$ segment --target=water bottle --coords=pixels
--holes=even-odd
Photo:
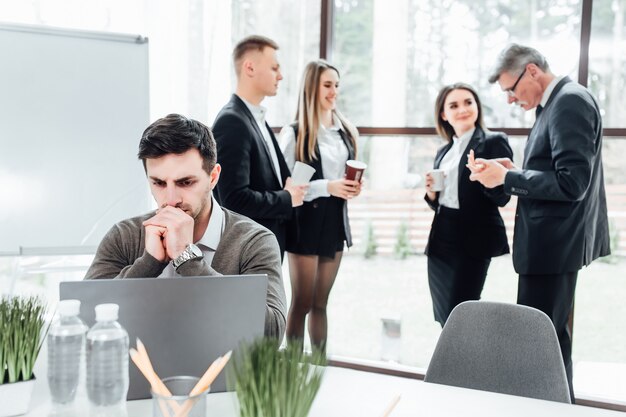
[[[117,406],[125,403],[129,385],[129,366],[128,362],[129,338],[125,329],[117,322],[119,306],[115,304],[100,304],[95,307],[96,323],[87,333],[87,346],[86,350],[87,364],[87,394],[90,401],[93,405],[107,407]]]
[[[87,326],[78,316],[80,309],[80,300],[61,300],[58,306],[59,319],[51,325],[47,336],[48,352],[48,382],[53,403],[66,404],[71,403],[75,398],[80,378],[80,372],[83,356],[83,348]]]

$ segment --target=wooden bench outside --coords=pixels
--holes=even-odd
[[[429,234],[433,213],[424,200],[424,188],[415,189],[379,190],[364,190],[359,197],[349,202],[349,212],[354,243],[354,249],[360,253],[364,251],[365,239],[369,223],[373,229],[378,254],[392,254],[397,241],[400,224],[405,223],[411,247],[413,253],[423,253]],[[626,256],[626,185],[606,185],[609,220],[612,226],[619,234],[619,244],[613,250],[614,254]],[[512,242],[516,200],[515,196],[501,211],[507,230],[509,241]]]

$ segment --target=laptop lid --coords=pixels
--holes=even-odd
[[[77,299],[81,301],[80,316],[90,328],[95,322],[95,306],[102,303],[115,303],[119,305],[119,322],[128,332],[131,347],[135,347],[137,336],[145,345],[155,370],[161,379],[171,376],[188,375],[200,377],[217,357],[237,348],[241,341],[250,341],[263,335],[266,305],[266,294],[268,282],[266,275],[235,275],[215,277],[151,278],[91,280],[60,283],[60,299]],[[150,398],[150,385],[129,358],[129,383],[128,400]],[[227,390],[224,370],[211,386],[211,392],[219,392]]]

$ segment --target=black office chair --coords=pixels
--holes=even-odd
[[[567,403],[571,403],[567,379],[558,341],[552,322],[546,314],[534,308],[514,304],[480,301],[468,301],[460,304],[452,311],[442,331],[425,376],[425,381],[429,382]]]

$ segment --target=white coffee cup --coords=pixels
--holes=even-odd
[[[442,169],[434,169],[430,171],[429,172],[429,173],[433,179],[433,182],[431,187],[431,191],[440,191],[444,189],[445,171]]]
[[[308,184],[311,178],[315,172],[315,169],[309,165],[306,164],[299,161],[296,161],[291,177],[294,185],[303,185]]]

